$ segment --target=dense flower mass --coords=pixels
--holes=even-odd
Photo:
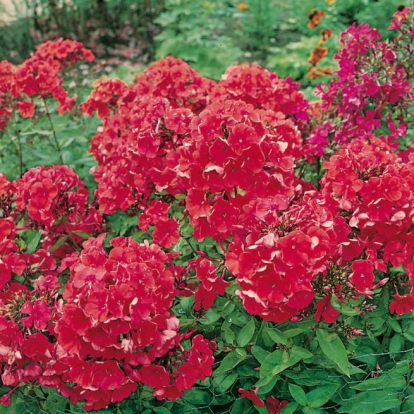
[[[299,89],[299,85],[290,79],[282,79],[276,74],[265,69],[257,65],[240,65],[230,67],[225,73],[222,78],[209,94],[214,99],[223,99],[242,100],[250,104],[259,109],[270,109],[276,112],[280,112],[288,117],[292,117],[296,120],[306,120],[308,117],[307,111],[308,107],[308,103],[303,94]]]
[[[319,88],[320,103],[310,105],[296,84],[256,65],[231,66],[218,83],[205,78],[180,59],[169,57],[152,65],[130,85],[118,79],[99,78],[80,110],[89,117],[97,113],[102,123],[91,142],[90,151],[98,164],[91,170],[98,187],[92,195],[77,174],[66,165],[34,167],[12,182],[0,173],[0,377],[8,391],[0,398],[0,403],[10,405],[10,396],[25,383],[56,389],[73,404],[83,403],[85,410],[98,410],[141,393],[161,405],[182,397],[204,400],[203,391],[190,395],[194,385],[218,388],[213,398],[239,392],[241,404],[253,404],[272,413],[280,413],[289,402],[273,391],[280,371],[301,361],[305,367],[313,357],[307,346],[321,359],[325,347],[348,356],[341,340],[363,335],[382,317],[402,316],[414,311],[414,159],[407,136],[410,131],[413,93],[407,69],[409,57],[397,48],[412,35],[410,9],[397,12],[390,28],[401,33],[393,45],[382,41],[378,32],[364,24],[350,27],[342,36],[337,77],[326,87]],[[34,117],[41,100],[56,99],[58,113],[70,111],[74,101],[62,86],[62,70],[79,60],[92,60],[94,56],[79,43],[60,39],[43,45],[19,67],[0,61],[0,129],[5,129],[15,113],[24,118]],[[410,342],[413,334],[394,319],[392,328]],[[273,329],[280,322],[298,326],[297,321],[306,323],[285,333]],[[332,359],[336,369],[349,376],[348,364]],[[240,371],[247,380],[240,385],[237,364],[248,361]],[[309,329],[306,345],[294,337]],[[302,388],[296,401],[311,397]],[[385,307],[367,322],[379,304]],[[236,377],[222,378],[236,367]],[[258,375],[254,359],[263,365]],[[311,19],[316,26],[320,14]]]
[[[172,269],[165,267],[169,256],[155,245],[139,244],[130,239],[120,237],[111,241],[112,249],[107,255],[102,246],[105,235],[101,235],[96,239],[88,239],[80,256],[71,266],[71,277],[66,285],[63,297],[66,301],[54,330],[62,353],[60,360],[64,370],[59,389],[74,402],[87,399],[86,408],[97,410],[127,397],[137,388],[137,383],[144,383],[155,389],[155,395],[161,398],[178,398],[185,389],[189,389],[197,380],[202,379],[211,373],[212,353],[209,343],[199,335],[193,338],[191,348],[187,351],[175,351],[185,337],[179,334],[179,320],[169,312],[176,293],[174,285],[175,278]],[[171,360],[171,367],[168,372],[159,362],[168,355]],[[193,359],[204,360],[202,365],[193,365]],[[191,378],[182,377],[191,366]],[[76,383],[68,389],[66,382]]]

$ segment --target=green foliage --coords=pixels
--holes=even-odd
[[[5,23],[0,21],[0,60],[6,60],[17,63],[25,59],[34,49],[34,41],[30,33],[30,29],[32,28],[32,23],[30,19],[21,17],[17,21]],[[3,12],[0,8],[0,14]]]
[[[166,11],[155,20],[164,29],[157,37],[157,58],[172,55],[187,61],[203,75],[218,80],[225,69],[243,56],[242,52],[231,37],[226,22],[231,19],[231,8],[228,2],[218,2],[198,0],[168,0],[166,4]]]
[[[330,77],[325,75],[312,80],[306,76],[311,66],[308,62],[312,50],[318,46],[321,29],[331,29],[334,35],[323,45],[330,50],[320,66],[336,69],[336,64],[333,57],[339,45],[339,34],[354,22],[365,22],[377,27],[385,38],[391,38],[394,34],[386,29],[390,20],[399,5],[410,5],[410,0],[378,0],[345,0],[329,3],[324,0],[294,0],[290,1],[266,0],[252,0],[244,2],[248,8],[240,10],[236,7],[238,3],[229,1],[181,0],[167,0],[165,10],[155,21],[163,28],[157,39],[157,57],[172,55],[183,59],[191,64],[205,76],[218,79],[229,65],[245,61],[253,61],[285,77],[291,76],[305,87],[328,81]],[[326,13],[317,27],[308,29],[309,15],[314,8]]]
[[[95,162],[89,152],[90,140],[96,131],[97,119],[92,119],[85,123],[83,116],[73,117],[67,114],[62,116],[57,114],[53,107],[49,108],[44,107],[44,111],[48,116],[43,113],[32,119],[24,119],[17,117],[11,122],[5,130],[0,132],[0,159],[1,171],[10,179],[15,179],[31,168],[41,165],[51,165],[65,163],[75,170],[85,183],[88,188],[92,189],[96,186],[93,179],[89,172],[90,168],[94,166]]]

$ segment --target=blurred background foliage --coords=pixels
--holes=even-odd
[[[84,42],[98,57],[106,59],[114,65],[139,65],[144,67],[156,59],[168,55],[174,55],[190,63],[204,76],[219,79],[227,67],[234,63],[255,62],[285,77],[290,76],[306,89],[328,79],[335,66],[333,57],[339,46],[339,34],[353,23],[369,23],[378,28],[384,37],[389,38],[394,34],[386,29],[392,15],[397,9],[410,4],[409,0],[190,0],[0,0],[0,60],[5,59],[17,63],[25,59],[36,46],[43,41],[60,37],[75,39]],[[7,10],[14,12],[17,19],[9,19],[6,12],[6,1],[9,5]],[[321,31],[331,31],[332,35],[321,42]],[[312,52],[315,59],[309,64]],[[318,55],[322,46],[325,52]],[[127,70],[125,76],[130,76]]]

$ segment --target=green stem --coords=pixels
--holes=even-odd
[[[19,121],[17,116],[15,116],[15,135],[17,139],[17,150],[19,161],[19,170],[20,176],[22,176],[24,171],[23,153],[21,139],[19,124]],[[16,111],[13,112],[16,114]]]
[[[59,159],[62,165],[63,164],[64,164],[62,157],[62,154],[60,145],[58,141],[56,132],[52,121],[51,116],[47,102],[47,101],[43,96],[42,99],[44,103],[46,111],[46,114],[50,124],[52,132],[52,135],[54,140],[55,146],[59,153]]]
[[[305,343],[304,344],[303,346],[306,350],[316,335],[317,328],[318,330],[320,326],[320,325],[319,321],[312,329],[311,333],[309,337]]]

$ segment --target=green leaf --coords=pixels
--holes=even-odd
[[[237,399],[233,405],[231,410],[231,414],[238,414],[246,412],[248,412],[249,404],[249,402],[244,398],[239,398],[241,399]]]
[[[402,329],[399,323],[391,317],[388,317],[387,319],[387,323],[394,331],[398,333],[402,333]]]
[[[280,378],[277,376],[276,376],[267,384],[261,387],[260,388],[260,393],[267,394],[271,392],[273,388]]]
[[[371,391],[358,394],[353,398],[349,398],[343,403],[342,407],[338,409],[337,413],[362,414],[375,414],[384,412],[401,406],[401,402],[397,394],[390,393],[385,390],[379,391]]]
[[[55,243],[49,250],[50,254],[51,253],[55,251],[65,243],[68,238],[68,236],[64,236],[60,238],[55,242]]]
[[[57,390],[51,389],[47,389],[48,396],[45,402],[45,405],[50,413],[55,413],[64,411],[68,402],[67,398],[63,397]]]
[[[321,370],[316,371],[308,370],[304,370],[297,372],[292,371],[294,370],[287,371],[284,375],[288,378],[292,380],[299,385],[311,387],[318,387],[326,385],[339,384],[340,380],[335,376],[334,376],[326,370]]]
[[[308,402],[307,397],[305,393],[302,388],[294,384],[290,384],[288,385],[291,396],[301,405],[306,406]]]
[[[388,372],[373,378],[370,378],[349,388],[360,391],[365,391],[385,389],[403,389],[406,385],[406,381],[404,377],[410,370],[408,364],[396,368]]]
[[[350,363],[349,366],[350,371],[350,375],[362,374],[364,375],[367,373],[364,370]]]
[[[263,361],[260,370],[260,379],[255,385],[256,387],[260,387],[265,385],[269,383],[273,378],[291,366],[294,365],[302,359],[302,352],[294,352],[297,350],[293,349],[293,352],[287,351],[277,350],[269,354]]]
[[[341,308],[341,304],[337,296],[333,295],[332,296],[330,300],[330,303],[333,308],[339,312]]]
[[[217,406],[226,405],[233,402],[234,400],[234,396],[230,393],[222,393],[224,394],[215,395],[213,399],[209,404],[210,404],[210,406],[216,405]]]
[[[284,333],[279,330],[275,328],[266,328],[266,331],[269,336],[276,344],[280,344],[287,345],[287,339],[288,339],[284,334]]]
[[[397,353],[403,350],[404,348],[405,340],[403,336],[398,334],[393,336],[390,342],[389,349],[390,353]]]
[[[358,315],[362,312],[354,308],[344,303],[341,303],[338,298],[334,295],[330,298],[330,303],[333,308],[342,314],[348,316],[353,316]]]
[[[251,347],[251,352],[255,358],[256,358],[259,363],[262,363],[266,357],[270,354],[270,352],[260,347],[260,346],[255,345]]]
[[[189,403],[195,405],[208,405],[212,398],[212,396],[210,392],[203,390],[193,388],[193,389],[184,392],[184,394],[182,398]]]
[[[414,334],[408,332],[404,332],[403,335],[408,341],[413,342],[414,342]]]
[[[330,334],[326,331],[319,329],[315,332],[322,351],[328,359],[335,363],[341,372],[350,377],[349,367],[349,363],[346,349],[341,340],[337,334]]]
[[[298,406],[298,404],[296,402],[292,401],[284,407],[281,413],[282,414],[293,414],[296,410]]]
[[[218,375],[214,378],[213,383],[213,385],[216,391],[220,393],[224,393],[225,392],[231,387],[238,377],[237,373],[225,373]]]
[[[228,329],[225,329],[223,334],[223,338],[226,342],[228,344],[234,344],[235,338],[235,333],[230,328],[226,328]]]
[[[272,380],[274,376],[272,372],[273,368],[276,367],[281,366],[282,360],[283,351],[277,350],[268,355],[263,361],[260,370],[260,379],[255,386],[258,387],[265,385]]]
[[[121,412],[120,409],[118,409],[117,414],[119,413],[126,414],[134,414],[134,411],[129,407],[124,407],[123,405],[122,410]],[[158,410],[157,412],[155,407],[154,406],[154,411],[158,413]],[[159,408],[164,408],[162,407],[161,407]],[[145,413],[145,412],[146,411],[142,412]]]
[[[77,231],[72,232],[77,235],[83,239],[86,240],[92,237],[90,234],[79,230]]]
[[[339,384],[335,385],[328,385],[317,388],[311,391],[307,394],[308,406],[312,408],[317,408],[322,406],[327,403],[336,392],[340,386]]]
[[[26,230],[22,235],[22,237],[26,244],[27,249],[27,253],[33,253],[35,252],[40,240],[42,235],[39,231],[35,230]]]
[[[283,332],[284,336],[287,338],[292,338],[304,332],[303,329],[299,328],[292,328],[294,329],[289,329]]]
[[[198,319],[199,323],[200,323],[204,325],[211,325],[213,324],[221,318],[221,315],[218,313],[212,308],[210,308],[210,309],[206,311],[204,315],[206,317]]]
[[[251,318],[249,322],[241,329],[237,337],[237,342],[240,347],[245,347],[251,340],[254,334],[255,330],[255,325],[254,318]]]
[[[297,346],[293,345],[290,351],[292,353],[299,357],[301,358],[299,359],[307,359],[313,357],[313,354],[308,350],[304,348]]]
[[[223,374],[228,371],[233,369],[235,367],[246,358],[246,353],[243,354],[240,349],[238,353],[236,350],[232,350],[234,351],[229,352],[221,362],[220,366],[219,367],[216,372],[219,374]]]

